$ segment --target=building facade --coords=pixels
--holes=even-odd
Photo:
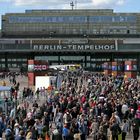
[[[28,10],[24,13],[8,13],[2,16],[2,27],[1,31],[2,37],[0,40],[0,69],[20,68],[27,69],[27,59],[43,60],[47,60],[51,64],[68,64],[75,63],[80,64],[84,67],[88,67],[98,71],[102,70],[104,62],[120,61],[124,61],[128,60],[137,61],[137,65],[138,71],[140,68],[140,18],[140,13],[114,13],[113,10],[106,9],[104,10]]]
[[[30,36],[37,37],[41,36],[48,37],[52,36],[55,37],[65,36],[70,37],[81,37],[85,36],[102,35],[118,35],[116,34],[127,35],[125,34],[135,35],[140,33],[140,14],[138,13],[114,13],[113,10],[106,9],[104,10],[26,10],[25,13],[9,13],[2,16],[2,32],[3,36],[8,37],[15,37],[23,36],[25,37]]]

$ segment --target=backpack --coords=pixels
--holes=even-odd
[[[119,125],[117,124],[115,124],[111,127],[112,135],[117,135],[121,134],[121,129]]]
[[[12,135],[12,130],[8,128],[5,130],[5,136],[9,137],[10,136]]]

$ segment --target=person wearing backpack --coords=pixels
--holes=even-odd
[[[16,136],[14,140],[26,140],[24,131],[22,130],[20,130],[19,135]],[[13,140],[12,138],[11,140]]]
[[[138,140],[139,136],[139,130],[140,124],[140,120],[137,116],[136,114],[135,117],[132,121],[133,132],[133,136],[134,140]]]
[[[64,124],[67,124],[67,128],[70,128],[70,124],[72,120],[72,116],[71,115],[68,111],[64,114],[63,119]]]
[[[63,140],[62,137],[62,135],[60,131],[59,132],[59,127],[57,125],[56,128],[52,133],[52,140]]]
[[[78,124],[80,135],[81,133],[81,140],[86,140],[86,139],[88,132],[88,126],[85,120],[84,119],[83,117]]]
[[[128,134],[129,129],[129,125],[127,121],[125,120],[123,121],[122,130],[122,140],[125,140],[126,136],[127,132]]]
[[[5,131],[5,136],[6,140],[13,140],[14,138],[14,136],[11,128],[10,125],[8,125]]]
[[[67,124],[64,124],[64,126],[62,132],[63,140],[68,140],[69,133],[69,129],[67,128]]]
[[[121,129],[119,125],[117,125],[119,124],[115,122],[117,121],[113,121],[112,125],[110,127],[112,138],[112,140],[118,140],[118,135],[121,134]]]
[[[5,125],[4,125],[3,121],[0,121],[0,138],[2,138],[2,134],[4,129],[5,129]]]

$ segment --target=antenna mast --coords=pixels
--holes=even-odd
[[[74,6],[73,0],[70,4],[70,6],[72,7],[72,11]]]

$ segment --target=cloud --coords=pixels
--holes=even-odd
[[[117,3],[117,5],[122,5],[126,2],[123,0],[118,0]]]
[[[115,6],[119,5],[123,5],[124,4],[126,0],[92,0],[93,6],[97,8],[113,8]]]
[[[48,6],[51,7],[49,6],[56,7],[54,6],[58,7],[56,6],[61,4],[62,5],[63,5],[67,3],[68,3],[69,5],[68,0],[66,3],[66,0],[58,0],[60,1],[56,0],[12,0],[14,5],[19,6],[45,6],[45,4],[48,8]]]
[[[12,0],[0,0],[0,2],[10,2]]]
[[[123,5],[127,0],[0,0],[0,2],[8,1],[15,5],[16,6],[31,6],[42,7],[40,6],[52,9],[54,8],[61,9],[68,9],[72,8],[70,6],[70,2],[74,1],[75,7],[77,7],[79,9],[86,9],[91,8],[89,9],[98,8],[114,8],[114,7],[119,5]]]
[[[13,0],[14,5],[19,6],[28,6],[26,5],[30,6],[39,5],[43,5],[45,1],[46,0],[42,1],[44,0]]]

